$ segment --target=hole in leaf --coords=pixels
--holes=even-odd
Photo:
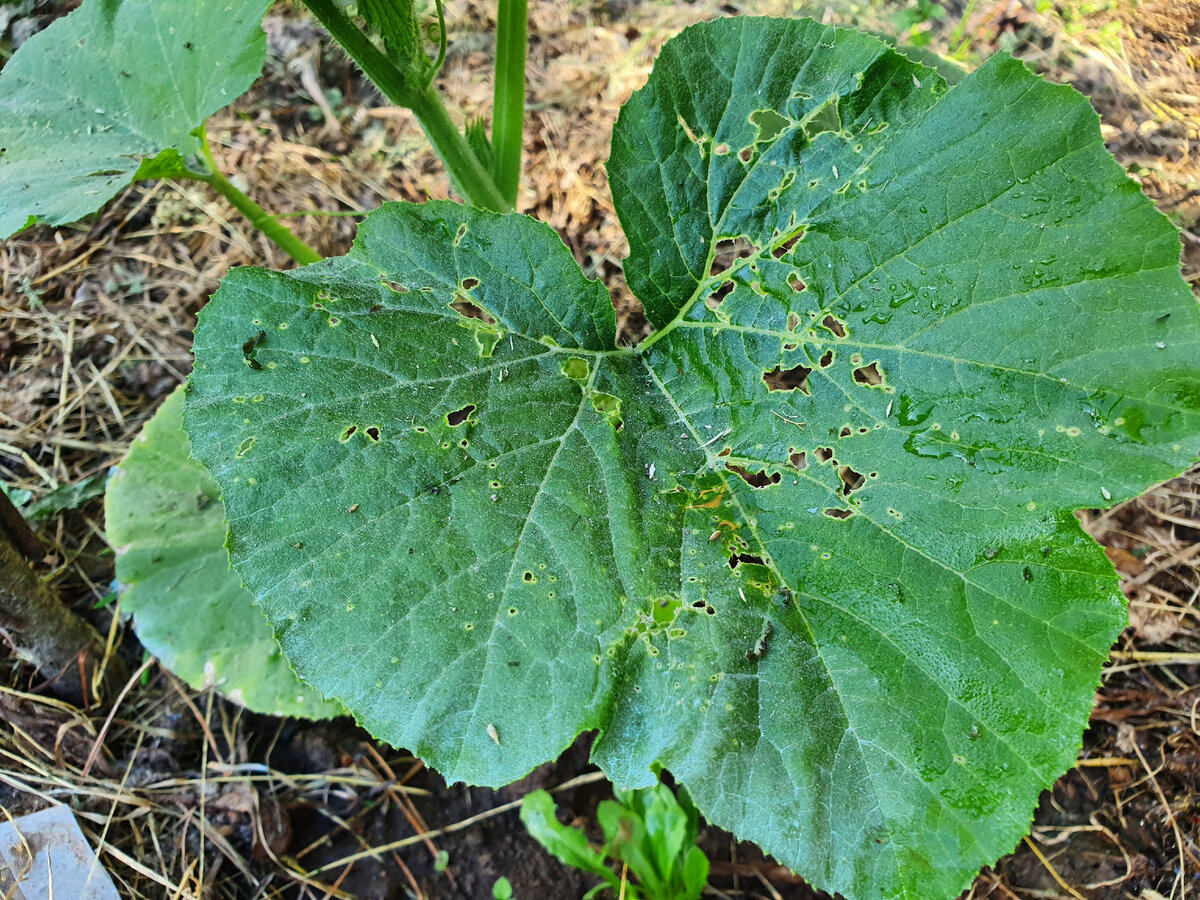
[[[753,147],[746,147],[739,151],[738,156],[743,163],[749,163],[753,156]]]
[[[845,509],[828,508],[824,510],[824,515],[833,518],[841,520],[847,519],[853,515],[853,511]]]
[[[853,370],[853,375],[855,382],[870,386],[876,386],[882,384],[882,376],[877,363],[874,362],[869,365],[857,368]]]
[[[468,276],[462,280],[461,285],[464,290],[472,290],[480,284],[479,280],[473,277]]]
[[[779,483],[781,479],[780,472],[768,476],[764,470],[753,473],[738,465],[726,463],[726,468],[743,479],[752,488],[759,489]]]
[[[764,565],[764,560],[760,557],[754,555],[742,553],[735,553],[730,557],[729,562],[731,569],[736,569],[739,564],[744,563],[749,563],[759,565]]]
[[[808,395],[807,380],[813,369],[801,365],[788,369],[783,369],[779,366],[763,374],[762,379],[767,386],[769,391],[789,391],[798,390]]]
[[[832,315],[827,315],[822,321],[823,326],[839,338],[844,338],[847,333],[843,323]]]
[[[807,456],[805,452],[799,451],[793,452],[789,455],[789,461],[794,468],[798,471],[802,471],[807,468]]]
[[[735,285],[732,281],[726,281],[707,297],[705,301],[706,306],[711,309],[716,309],[732,291]]]
[[[495,325],[497,320],[493,316],[470,300],[463,295],[459,294],[454,302],[450,303],[450,307],[465,318],[481,320],[488,325]]]
[[[724,239],[717,242],[714,249],[714,259],[709,275],[718,275],[731,267],[737,260],[757,255],[758,249],[744,236],[731,239]]]
[[[777,137],[792,121],[771,108],[763,108],[753,111],[749,116],[749,121],[757,127],[758,131],[756,142],[763,142],[772,140]]]
[[[790,288],[795,292],[801,292],[806,290],[806,285],[794,271],[788,275],[787,281]]]
[[[533,572],[526,570],[522,576],[522,580],[527,583],[533,583],[535,579]]]
[[[731,454],[731,448],[727,446],[718,452],[717,456],[722,458],[727,457]]]
[[[822,356],[819,361],[819,366],[822,368],[826,368],[833,364],[835,356],[834,351],[828,349]]]
[[[476,408],[475,404],[469,404],[460,409],[449,413],[445,416],[447,424],[451,427],[455,427],[464,423]]]
[[[400,283],[386,280],[381,280],[381,284],[395,293],[404,294],[409,292],[409,288]]]
[[[458,228],[453,242],[455,246],[458,246],[468,231],[468,226],[464,221]]]
[[[833,449],[826,447],[817,447],[814,452],[818,462],[823,463],[827,462],[833,458]]]
[[[850,426],[847,425],[842,427],[839,433],[839,437],[844,438],[850,436],[852,432]]]
[[[843,482],[842,494],[847,495],[862,487],[865,481],[865,477],[848,466],[843,466],[838,471],[838,477]]]
[[[366,429],[366,433],[369,439],[373,442],[378,442],[380,439],[380,429],[376,426],[371,426]]]
[[[714,146],[712,151],[715,156],[726,155],[730,152],[730,146],[726,143],[722,142]]]
[[[601,391],[591,391],[591,399],[593,407],[598,413],[603,414],[614,430],[620,430],[623,426],[623,419],[621,415],[621,399],[615,396]]]
[[[772,255],[777,259],[781,258],[793,249],[793,247],[803,238],[803,231],[787,240],[772,251]]]
[[[787,330],[794,333],[799,327],[801,323],[801,319],[795,312],[789,311],[787,315]]]
[[[804,131],[811,142],[819,135],[826,132],[839,132],[842,128],[842,122],[838,107],[840,98],[838,94],[833,94],[825,103],[809,116],[804,125]]]
[[[358,425],[350,425],[343,430],[339,436],[339,442],[346,443],[358,430]]]

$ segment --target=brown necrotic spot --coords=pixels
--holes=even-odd
[[[807,286],[799,276],[794,272],[788,275],[787,281],[790,288],[795,292],[801,292],[805,290]]]
[[[882,375],[876,362],[872,362],[870,365],[859,367],[853,370],[853,376],[856,383],[872,386],[876,386],[882,384]]]
[[[753,156],[753,148],[748,146],[739,151],[738,156],[743,163],[749,163]]]
[[[462,279],[461,285],[464,290],[472,290],[480,284],[479,280],[469,276]]]
[[[831,315],[826,315],[822,321],[823,326],[837,337],[842,338],[846,337],[846,330],[843,323],[838,319]]]
[[[824,511],[824,515],[833,518],[841,520],[847,519],[853,515],[853,511],[847,509],[827,508]]]
[[[813,369],[801,365],[787,369],[783,369],[779,366],[763,374],[762,379],[767,386],[769,391],[788,391],[799,390],[803,393],[808,394],[807,380]]]
[[[454,427],[463,424],[477,407],[473,404],[469,404],[459,409],[451,412],[446,415],[446,421],[449,426]]]
[[[735,464],[727,463],[726,468],[741,478],[753,488],[759,489],[779,483],[781,479],[780,472],[768,476],[764,469],[757,472],[751,472],[744,468]]]
[[[787,315],[787,330],[790,332],[794,332],[798,330],[802,321],[798,315],[793,311],[789,311]]]
[[[833,364],[835,357],[834,351],[828,349],[822,356],[819,361],[819,366],[822,368],[826,368]]]

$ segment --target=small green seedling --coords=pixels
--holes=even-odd
[[[612,896],[648,900],[697,900],[708,880],[709,861],[696,844],[699,828],[699,814],[682,788],[678,796],[660,782],[650,787],[631,790],[614,789],[614,799],[601,802],[597,815],[605,840],[600,849],[592,846],[581,829],[562,825],[557,819],[552,795],[540,790],[525,796],[520,816],[530,834],[561,862],[601,877],[602,883],[585,894],[585,900],[610,890]],[[622,872],[615,871],[609,861],[617,863]],[[635,881],[627,882],[626,875],[631,875]]]

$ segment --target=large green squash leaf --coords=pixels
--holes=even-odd
[[[260,23],[267,4],[262,0],[90,0],[24,43],[0,73],[0,239],[36,222],[54,225],[72,222],[98,209],[135,178],[179,175],[199,146],[191,131],[247,90],[262,70],[267,45]]]
[[[1179,275],[1179,238],[1105,151],[1088,102],[1001,55],[953,87],[871,38],[805,21],[730,19],[690,29],[664,47],[648,85],[626,104],[614,132],[610,177],[631,248],[626,275],[659,330],[638,349],[613,348],[611,306],[545,225],[439,203],[388,206],[366,219],[350,256],[289,273],[235,270],[201,316],[185,420],[197,454],[224,489],[233,559],[302,675],[344,702],[374,734],[415,751],[454,780],[503,784],[556,754],[582,729],[598,729],[593,757],[621,785],[651,785],[656,762],[674,772],[710,820],[754,841],[821,887],[851,897],[951,898],[1026,831],[1038,794],[1073,762],[1106,652],[1125,619],[1113,569],[1071,511],[1117,501],[1183,469],[1200,451],[1200,312]],[[714,273],[715,254],[736,237],[745,251]],[[252,361],[243,344],[264,331]]]
[[[188,440],[182,429],[183,387],[169,395],[132,446],[127,457],[113,472],[105,498],[107,536],[117,553],[116,574],[122,585],[122,609],[133,614],[139,640],[162,664],[197,690],[214,685],[221,693],[255,711],[274,715],[320,718],[344,714],[342,708],[297,679],[274,638],[269,625],[229,565],[225,546],[224,510],[218,487],[202,466],[190,458]]]

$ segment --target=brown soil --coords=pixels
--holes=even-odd
[[[513,810],[497,811],[534,786],[562,786],[588,771],[586,737],[555,763],[500,791],[446,785],[401,751],[378,746],[348,721],[313,724],[254,716],[209,693],[195,693],[152,664],[117,708],[77,710],[54,701],[34,671],[10,660],[0,665],[0,804],[14,816],[56,800],[70,800],[124,897],[487,898],[497,877],[508,877],[518,898],[578,899],[592,882],[555,862],[525,835]],[[188,372],[194,315],[231,266],[251,263],[285,268],[289,263],[203,186],[158,184],[130,189],[90,221],[67,229],[31,231],[0,245],[0,481],[39,498],[102,473],[116,462],[160,401]],[[1044,796],[1030,839],[976,881],[968,898],[1177,898],[1199,890],[1200,664],[1196,603],[1200,593],[1200,475],[1192,473],[1106,513],[1084,513],[1086,527],[1109,548],[1131,602],[1131,624],[1114,649],[1077,765]],[[1088,18],[1066,3],[1043,15],[1015,0],[975,3],[965,34],[975,54],[1010,48],[1055,79],[1071,81],[1094,98],[1111,149],[1183,230],[1186,278],[1200,278],[1200,146],[1197,72],[1200,2],[1156,2],[1131,11],[1116,0]],[[225,171],[240,173],[254,199],[276,210],[362,210],[388,199],[446,196],[446,182],[408,113],[382,105],[340,54],[318,44],[317,29],[284,8],[267,19],[274,57],[261,84],[210,127]],[[556,227],[587,271],[618,285],[625,247],[604,179],[609,129],[621,102],[647,75],[656,47],[686,23],[734,11],[789,13],[791,4],[644,3],[612,0],[590,6],[533,2],[526,176],[521,208]],[[48,553],[41,563],[62,598],[92,621],[135,669],[141,656],[135,637],[104,605],[113,571],[95,497],[37,524]],[[465,0],[448,10],[454,37],[442,82],[467,114],[489,114],[490,5]],[[709,828],[700,841],[713,861],[712,896],[798,899],[820,897],[753,849]],[[290,220],[304,239],[328,255],[344,253],[354,233],[354,218],[303,216]],[[606,785],[595,779],[558,792],[563,812],[590,828]],[[636,303],[621,288],[616,294],[624,336],[633,340],[645,327]],[[963,4],[950,3],[950,16],[930,28],[935,47],[945,47]],[[875,6],[856,17],[862,26],[888,30],[892,11]]]

